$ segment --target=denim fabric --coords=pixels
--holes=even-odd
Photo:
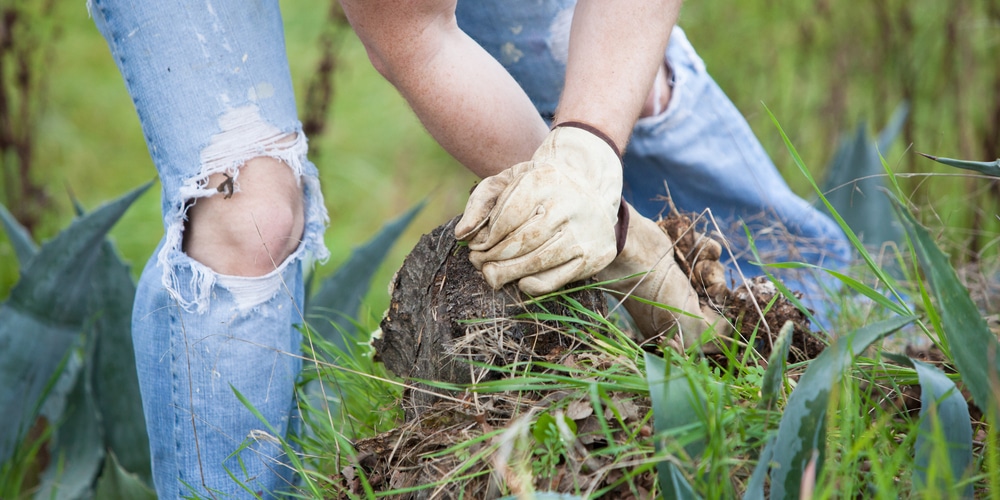
[[[641,214],[654,218],[669,211],[663,197],[668,191],[675,205],[686,212],[702,213],[709,208],[714,222],[708,229],[718,229],[729,243],[731,255],[724,255],[731,284],[763,273],[751,256],[743,225],[749,229],[764,263],[795,260],[837,269],[847,264],[851,252],[846,237],[834,222],[791,191],[737,109],[714,82],[679,26],[673,29],[665,59],[673,75],[673,93],[667,109],[659,115],[643,118],[637,123],[624,156],[624,196]],[[532,3],[530,14],[510,7],[512,2],[501,0],[459,0],[457,11],[459,26],[503,64],[529,96],[543,117],[552,119],[564,81],[569,31],[575,0],[545,0]],[[815,310],[822,321],[829,312],[826,297],[838,284],[828,275],[809,270],[777,270],[776,274],[793,290],[804,292],[806,304]]]
[[[239,0],[134,2],[121,0],[94,0],[87,4],[117,63],[136,108],[162,187],[164,238],[140,277],[133,317],[133,335],[141,391],[151,446],[155,486],[160,498],[174,498],[195,493],[203,496],[250,497],[234,478],[266,496],[286,487],[293,476],[277,440],[295,426],[294,382],[300,370],[300,334],[294,325],[302,323],[302,264],[307,255],[321,260],[328,254],[321,238],[327,221],[315,167],[306,159],[307,144],[298,121],[283,38],[282,24],[277,1],[246,2]],[[222,194],[207,185],[208,175],[224,172],[234,177],[238,191],[239,167],[252,158],[264,156],[280,159],[299,176],[306,202],[306,230],[299,248],[267,276],[249,278],[221,275],[186,256],[181,247],[187,208],[198,198]],[[245,396],[275,430],[276,436],[235,397],[234,390]],[[280,142],[291,134],[296,140]]]

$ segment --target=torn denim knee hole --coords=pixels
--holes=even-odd
[[[201,165],[198,174],[184,181],[172,203],[173,209],[166,215],[166,236],[156,260],[163,272],[162,283],[169,294],[188,312],[207,312],[213,286],[219,284],[231,292],[240,311],[245,312],[268,300],[281,291],[283,270],[291,263],[309,256],[316,261],[325,262],[330,255],[323,241],[323,233],[329,221],[319,185],[317,169],[307,159],[307,139],[299,128],[283,131],[263,119],[257,106],[250,105],[230,110],[219,118],[220,132],[214,135],[200,154]],[[301,243],[274,271],[263,276],[251,278],[221,275],[183,253],[182,244],[188,207],[198,199],[217,195],[226,196],[239,191],[239,168],[248,161],[259,157],[275,158],[291,168],[303,190],[305,201],[305,225]],[[214,174],[224,174],[227,178],[224,186],[209,186],[209,178]],[[185,266],[190,272],[188,283],[182,283],[177,272]]]

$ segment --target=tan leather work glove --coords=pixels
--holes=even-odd
[[[455,228],[456,239],[468,241],[471,263],[482,271],[487,282],[496,289],[516,280],[521,290],[534,296],[553,291],[572,281],[591,277],[613,261],[618,251],[616,231],[622,190],[622,163],[618,151],[600,132],[581,124],[561,124],[552,130],[530,161],[518,164],[497,175],[484,179],[471,194],[464,213]]]
[[[624,249],[610,265],[596,275],[599,281],[617,280],[606,286],[625,296],[624,305],[642,334],[647,338],[667,333],[676,328],[681,333],[668,341],[682,350],[702,342],[703,334],[710,331],[716,336],[729,336],[731,328],[724,318],[708,307],[702,307],[692,282],[677,263],[674,253],[674,242],[658,224],[636,212],[631,206],[626,206],[630,213],[628,236]],[[724,274],[720,272],[698,272],[694,280],[700,286],[725,288]],[[705,245],[699,262],[711,263],[712,252],[719,244],[709,239],[715,246]],[[683,314],[630,298],[637,297],[689,313]],[[717,346],[707,343],[703,347],[703,352],[717,352]],[[718,261],[720,252],[714,251],[714,261],[718,271],[722,269]],[[641,273],[624,281],[620,278]],[[714,266],[702,264],[705,271]],[[702,284],[705,279],[714,281]]]

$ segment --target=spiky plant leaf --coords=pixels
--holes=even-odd
[[[774,448],[773,462],[775,466],[771,471],[771,499],[782,499],[797,496],[805,469],[816,453],[816,472],[821,471],[824,453],[826,415],[831,390],[851,363],[853,358],[874,342],[913,321],[915,317],[899,317],[866,326],[847,336],[837,339],[810,363],[795,389],[790,395],[780,422]]]
[[[967,403],[961,393],[944,372],[929,364],[901,355],[882,353],[888,358],[901,365],[913,367],[917,373],[921,390],[921,400],[919,432],[914,447],[916,486],[918,490],[929,489],[937,494],[945,496],[959,495],[964,498],[973,498],[972,484],[967,484],[961,492],[954,488],[954,484],[963,477],[973,459],[972,444],[972,427]],[[927,473],[933,459],[947,457],[951,475],[950,485],[939,474],[933,477],[939,484],[929,484]],[[934,439],[939,430],[942,440]]]
[[[93,390],[101,416],[104,445],[115,453],[116,458],[121,466],[151,484],[150,452],[137,375],[131,332],[131,314],[136,289],[129,270],[109,241],[104,241],[100,255],[95,264],[96,273],[92,282],[94,293],[91,307],[96,316],[89,334],[96,344],[88,363],[91,367]]]
[[[814,190],[829,214],[837,223],[846,235],[852,246],[864,261],[873,274],[883,283],[893,284],[897,281],[893,278],[891,269],[887,271],[871,254],[865,247],[855,232],[834,207],[820,188],[791,141],[772,112],[765,106],[766,111],[777,129],[796,166]],[[905,303],[896,286],[890,285],[889,290],[894,298],[901,303]],[[794,297],[786,295],[794,303],[799,302]],[[810,313],[806,313],[811,320],[815,320]],[[801,309],[800,304],[795,305]]]
[[[762,381],[760,408],[770,408],[775,404],[779,396],[784,378],[787,357],[789,352],[795,324],[791,321],[787,321],[781,328],[772,350]]]
[[[777,439],[772,437],[765,445],[758,459],[758,462],[747,485],[747,488],[744,494],[743,500],[765,500],[764,490],[765,482],[774,452],[774,445]]]
[[[323,281],[320,290],[309,299],[306,306],[306,315],[313,330],[340,347],[345,347],[339,331],[351,331],[361,303],[369,288],[371,280],[394,243],[424,206],[426,201],[422,201],[400,216],[386,224],[375,237],[353,251],[349,259],[331,276]]]
[[[104,500],[156,500],[157,496],[154,491],[150,488],[137,476],[124,469],[118,462],[114,453],[109,453],[104,463],[103,471],[97,484],[94,498]]]
[[[903,106],[897,110],[889,124],[880,134],[877,142],[869,138],[866,123],[861,123],[856,129],[853,138],[840,140],[836,154],[827,168],[828,176],[823,187],[827,200],[846,222],[869,247],[877,248],[886,242],[899,242],[902,238],[902,233],[897,223],[886,215],[890,209],[888,203],[878,191],[886,187],[884,172],[879,153],[887,148],[898,134],[907,113],[907,108]]]
[[[389,222],[370,240],[353,251],[349,259],[331,276],[324,280],[319,291],[307,300],[306,309],[309,330],[318,333],[333,349],[312,350],[317,355],[321,352],[353,353],[357,349],[346,341],[344,333],[354,332],[354,322],[357,317],[360,305],[370,286],[371,280],[395,242],[425,205],[425,201],[421,201],[401,216]],[[336,387],[338,381],[317,379],[309,380],[303,391],[310,407],[328,415],[339,414],[342,390]],[[306,433],[313,432],[307,428]]]
[[[5,231],[13,247],[21,268],[26,269],[37,252],[38,248],[28,231],[14,217],[3,204],[0,204],[0,222],[2,222]]]
[[[18,284],[12,289],[8,304],[18,310],[31,314],[52,324],[79,325],[89,316],[88,306],[91,290],[89,285],[93,275],[93,265],[100,254],[105,236],[127,209],[152,183],[148,183],[74,221],[71,225],[41,247],[30,267],[24,271]]]
[[[982,162],[959,160],[950,158],[940,157],[922,153],[918,153],[927,158],[946,165],[958,168],[974,171],[996,177],[1000,177],[1000,158],[992,162]]]
[[[96,344],[87,360],[94,394],[101,412],[102,432],[105,446],[116,454],[116,458],[124,469],[136,474],[148,484],[152,484],[151,461],[138,381],[131,332],[131,317],[136,288],[128,265],[123,261],[112,243],[106,239],[96,263],[96,272],[92,282],[93,290],[91,309],[96,317],[87,337]],[[85,207],[71,194],[74,210],[79,217],[85,214]]]
[[[90,309],[95,263],[100,255],[104,236],[131,204],[151,184],[147,184],[75,221],[70,226],[40,248],[6,302],[0,309],[0,367],[0,422],[4,423],[0,432],[0,463],[8,459],[23,430],[33,421],[41,395],[91,314]]]
[[[43,472],[41,485],[35,496],[35,500],[89,498],[94,480],[104,459],[103,435],[91,383],[92,364],[86,362],[78,374],[73,389],[67,398],[65,410],[60,420],[51,424],[57,426],[50,444],[51,458],[48,468]],[[85,359],[91,359],[95,345],[93,341],[89,342]]]
[[[682,428],[700,425],[699,410],[695,405],[704,405],[704,397],[692,389],[690,381],[682,372],[676,375],[668,373],[664,359],[650,353],[644,353],[647,377],[653,411],[655,433],[662,436]],[[657,463],[659,486],[665,498],[692,499],[700,498],[695,492],[674,462],[665,460]],[[704,439],[697,439],[686,445],[685,450],[691,459],[698,457],[705,448]],[[656,450],[661,451],[662,444],[657,439]]]
[[[967,389],[971,394],[975,403],[987,413],[998,404],[997,392],[1000,388],[995,385],[1000,378],[1000,344],[972,300],[967,289],[963,286],[949,260],[935,243],[926,229],[922,227],[897,198],[891,197],[897,216],[902,221],[921,267],[929,282],[929,287],[937,303],[936,311],[940,314],[941,326],[955,364]]]

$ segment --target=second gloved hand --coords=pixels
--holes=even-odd
[[[544,294],[558,289],[567,283],[592,276],[614,260],[618,252],[616,231],[622,191],[622,167],[620,155],[609,141],[589,130],[573,125],[563,124],[551,131],[530,161],[518,164],[497,175],[484,179],[471,194],[462,217],[455,228],[456,239],[468,241],[471,262],[482,271],[488,283],[495,288],[516,280],[521,290],[532,295]]]
[[[731,326],[713,308],[701,304],[695,287],[704,288],[711,296],[726,289],[724,272],[719,260],[722,249],[717,242],[692,231],[677,238],[690,238],[692,244],[687,246],[694,252],[687,260],[694,263],[694,276],[689,278],[677,263],[675,255],[675,241],[655,222],[642,216],[631,207],[626,205],[631,212],[629,219],[629,237],[624,249],[613,262],[597,275],[600,281],[609,281],[606,287],[618,293],[639,330],[647,339],[667,335],[667,342],[682,351],[693,345],[701,346],[703,352],[718,352],[717,340],[723,340],[731,334]]]

